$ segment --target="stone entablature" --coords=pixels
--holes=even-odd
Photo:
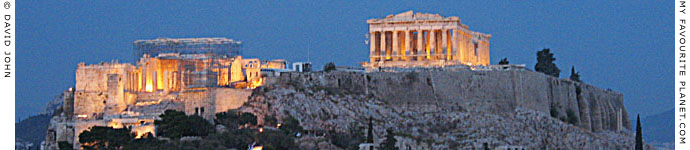
[[[369,29],[370,61],[364,64],[366,68],[389,67],[389,66],[400,67],[418,66],[407,63],[390,63],[395,62],[410,62],[445,61],[449,64],[459,64],[472,66],[481,65],[489,65],[489,51],[491,35],[472,31],[469,30],[468,26],[461,23],[459,17],[444,17],[437,14],[433,14],[415,13],[411,11],[389,16],[381,19],[368,19]],[[436,63],[426,63],[429,64],[438,64]]]

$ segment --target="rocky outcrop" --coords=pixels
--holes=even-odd
[[[62,93],[57,99],[61,100],[59,107],[55,107],[55,110],[49,124],[46,132],[45,139],[41,144],[42,149],[48,149],[46,150],[54,149],[58,149],[58,142],[67,142],[70,144],[72,144],[74,136],[74,123],[72,119],[73,117],[74,91],[70,88]],[[52,107],[50,104],[47,106]]]
[[[260,123],[263,117],[269,115],[280,119],[290,117],[296,118],[307,131],[329,131],[346,132],[353,128],[366,127],[367,118],[372,117],[374,122],[375,143],[383,142],[386,129],[393,129],[398,135],[398,147],[417,149],[467,149],[488,147],[515,146],[530,149],[630,149],[634,142],[630,129],[629,121],[623,105],[622,95],[609,90],[602,90],[592,86],[527,71],[478,71],[462,70],[458,71],[428,71],[395,73],[387,72],[365,73],[340,72],[320,73],[292,73],[282,74],[276,83],[255,89],[248,101],[239,110],[257,114]],[[567,117],[568,109],[573,112],[570,117],[576,116],[577,123],[566,123],[559,118]],[[552,109],[558,114],[554,117],[550,116]],[[623,129],[619,130],[619,124]]]
[[[496,112],[522,107],[547,113],[556,112],[556,118],[567,118],[567,112],[572,111],[578,126],[595,132],[606,130],[616,131],[625,129],[630,130],[631,126],[628,114],[623,104],[623,95],[614,91],[600,89],[590,85],[565,79],[558,79],[541,73],[522,70],[488,71],[456,70],[450,71],[381,72],[367,73],[340,72],[320,73],[286,73],[280,76],[278,80],[283,84],[299,86],[314,86],[326,88],[336,91],[347,91],[353,93],[368,95],[391,104],[430,104],[435,103],[448,104]],[[481,102],[490,102],[489,105],[475,106]]]

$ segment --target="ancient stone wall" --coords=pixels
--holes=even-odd
[[[224,112],[231,109],[236,109],[243,105],[248,99],[252,92],[253,91],[245,89],[223,88],[219,88],[215,89],[215,109],[216,113],[223,112]]]
[[[90,65],[79,64],[76,73],[76,78],[74,102],[74,114],[84,119],[98,119],[104,116],[117,114],[126,108],[127,100],[124,92],[125,90],[125,83],[128,83],[127,72],[134,70],[134,66],[127,64],[111,63],[113,64],[103,63],[104,64]]]
[[[401,72],[397,73],[389,72],[356,73],[352,72],[333,72],[325,73],[321,72],[307,73],[283,73],[278,80],[281,84],[319,86],[331,90],[342,90],[355,93],[364,93],[391,104],[421,104],[444,103],[451,107],[458,105],[467,109],[489,109],[485,111],[497,112],[511,110],[517,107],[522,107],[539,111],[550,114],[553,109],[560,119],[567,118],[567,112],[572,111],[580,127],[596,132],[603,130],[631,129],[629,117],[623,105],[623,95],[613,91],[600,89],[590,85],[572,81],[567,79],[559,79],[541,73],[528,71],[479,71],[463,70],[459,71],[433,71]],[[618,112],[622,112],[622,125],[617,124]]]
[[[180,94],[180,99],[184,101],[184,110],[187,115],[192,115],[197,114],[208,120],[212,120],[214,116],[215,108],[215,97],[213,91],[214,90],[204,89],[203,90],[185,91]]]

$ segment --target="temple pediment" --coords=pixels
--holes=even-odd
[[[385,22],[395,22],[416,21],[459,21],[459,17],[445,17],[438,14],[425,13],[417,12],[416,13],[411,10],[404,12],[393,15],[389,15],[384,18],[380,19],[370,19],[367,21],[368,23]]]

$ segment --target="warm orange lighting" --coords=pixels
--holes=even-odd
[[[253,81],[249,84],[248,88],[253,89],[257,88],[258,87],[263,85],[263,80],[262,78],[258,78],[258,79]]]
[[[263,148],[263,146],[257,146],[253,148],[251,149],[253,150],[262,150]]]
[[[111,122],[110,126],[113,128],[117,128],[116,129],[124,127],[122,125],[116,122]]]
[[[165,77],[166,74],[165,73],[161,68],[162,68],[162,66],[158,66],[156,77],[156,84],[157,82],[155,89],[160,90],[164,89]]]
[[[142,85],[141,87],[143,81],[142,80],[143,76],[142,73],[142,69],[141,66],[138,70],[137,77],[137,84],[136,88],[137,86],[136,90],[139,91],[141,91],[142,87]]]
[[[265,130],[263,128],[259,128],[259,132],[261,133]]]
[[[150,82],[146,82],[148,83],[144,86],[146,87],[145,90],[147,92],[153,92],[153,87],[151,83]]]
[[[139,139],[143,137],[144,135],[148,134],[152,134],[152,132],[144,132],[146,133],[139,132],[135,132],[136,136],[135,139]]]

